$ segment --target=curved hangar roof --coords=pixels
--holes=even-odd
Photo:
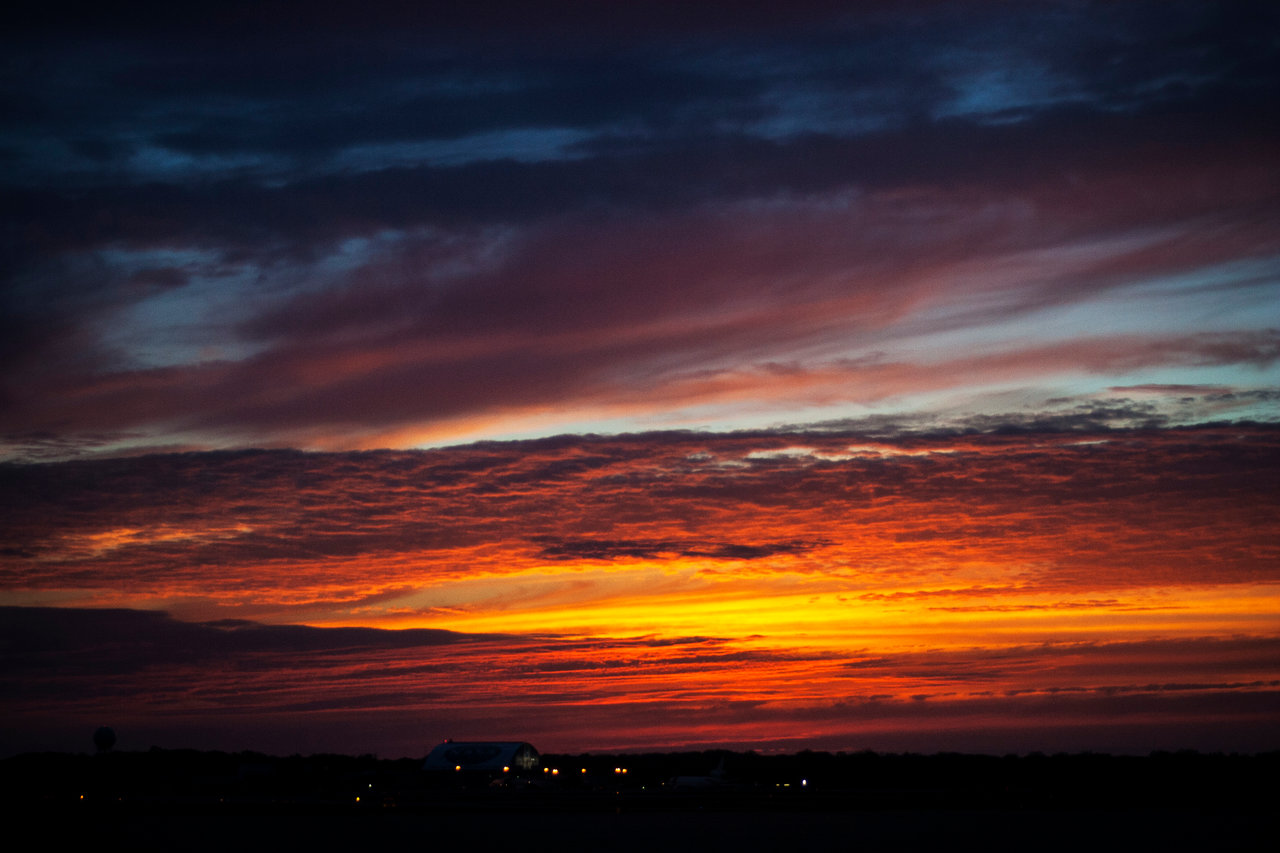
[[[539,765],[539,754],[533,746],[526,742],[473,742],[447,741],[436,746],[424,761],[423,770],[472,771],[501,771],[505,768],[516,770],[533,770]]]

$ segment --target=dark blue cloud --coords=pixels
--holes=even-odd
[[[1031,281],[1005,305],[974,297],[978,315],[947,314],[952,326],[1004,321],[1153,276],[1276,254],[1275,150],[1280,150],[1275,10],[1266,3],[799,3],[665,3],[641,11],[626,4],[494,2],[455,11],[414,4],[324,5],[298,17],[286,5],[200,4],[193,10],[147,3],[73,17],[35,7],[14,18],[0,80],[0,182],[7,196],[0,224],[0,401],[12,415],[0,431],[35,442],[93,445],[103,434],[232,429],[228,442],[303,443],[282,427],[361,410],[391,430],[430,416],[489,416],[497,406],[612,404],[726,364],[788,363],[794,352],[829,346],[834,329],[784,318],[788,309],[865,296],[838,334],[877,350],[876,329],[919,304],[919,289],[958,264],[997,268],[1006,256],[1062,248],[1071,256],[1096,251],[1095,242],[1168,235],[1144,253]],[[403,352],[436,335],[473,358],[413,358],[293,396],[299,365],[368,352]],[[774,328],[732,324],[736,307],[765,300]],[[814,224],[789,231],[778,203],[802,206]],[[562,340],[579,330],[595,340],[570,353]],[[515,349],[494,349],[491,340],[523,339]]]

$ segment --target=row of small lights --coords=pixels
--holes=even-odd
[[[615,767],[613,772],[617,775],[624,775],[628,773],[628,768],[619,767]],[[560,771],[558,768],[543,768],[543,772],[552,775],[559,775]],[[511,769],[509,766],[504,766],[501,771],[508,774]],[[463,769],[461,765],[455,765],[455,771],[459,772]],[[581,768],[580,773],[585,774],[588,772],[586,768]]]

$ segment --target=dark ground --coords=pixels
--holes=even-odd
[[[543,756],[543,767],[562,769],[557,779],[546,772],[493,786],[488,775],[429,778],[418,761],[329,755],[286,757],[151,749],[136,753],[24,755],[0,762],[0,778],[11,825],[37,827],[42,846],[172,850],[397,850],[496,849],[577,851],[808,850],[908,851],[974,847],[989,850],[1268,850],[1280,832],[1277,803],[1280,755],[1156,754],[1142,758],[1095,755],[1022,756],[908,755],[802,753],[791,757],[719,752],[602,756]],[[672,786],[678,776],[697,776],[698,788]]]
[[[548,813],[321,815],[254,814],[208,815],[154,814],[129,816],[91,826],[57,829],[42,836],[50,841],[63,838],[74,844],[118,844],[130,850],[443,850],[688,851],[779,850],[929,851],[955,849],[1064,851],[1268,850],[1275,841],[1275,819],[1253,812],[1185,812],[1174,810],[1091,811],[923,810],[902,809],[889,811],[745,812],[708,811]]]

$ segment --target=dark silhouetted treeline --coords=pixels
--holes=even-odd
[[[662,810],[687,808],[810,810],[976,809],[1201,809],[1266,810],[1274,805],[1274,781],[1280,777],[1280,752],[1247,755],[1182,752],[1132,756],[1077,754],[1006,756],[804,752],[782,755],[719,751],[602,755],[543,754],[539,770],[524,774],[426,774],[421,759],[396,759],[328,754],[280,757],[251,752],[232,753],[152,748],[148,751],[87,754],[33,753],[0,760],[0,779],[8,806],[85,809],[307,810],[582,809]]]

